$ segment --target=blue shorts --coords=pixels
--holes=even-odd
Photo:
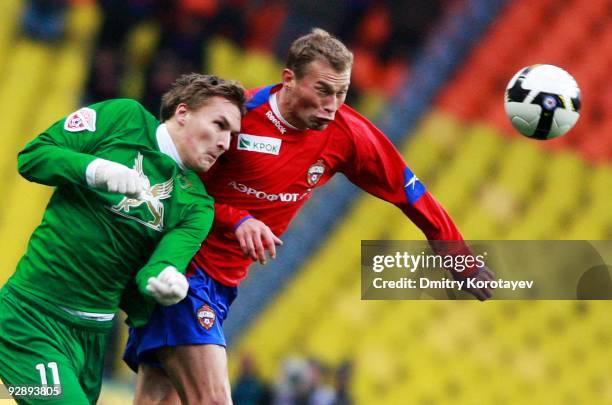
[[[155,355],[154,350],[162,347],[195,344],[214,344],[226,347],[226,342],[221,323],[226,319],[230,305],[237,296],[237,288],[225,286],[217,282],[210,277],[201,269],[197,269],[194,275],[188,278],[190,287],[186,298],[177,304],[169,306],[157,305],[149,321],[145,326],[129,329],[129,336],[123,359],[132,370],[137,371],[139,363],[145,363],[157,366],[161,366]]]

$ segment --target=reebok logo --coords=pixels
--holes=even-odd
[[[272,111],[268,110],[266,114],[265,114],[268,119],[272,122],[281,133],[281,134],[285,134],[286,133],[286,129],[282,124],[274,115]]]
[[[247,134],[239,134],[237,146],[237,150],[242,150],[262,153],[275,155],[279,155],[280,150],[282,141],[279,139],[268,137],[259,136]]]

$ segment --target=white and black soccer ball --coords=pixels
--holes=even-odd
[[[508,84],[505,94],[505,110],[514,128],[526,137],[542,140],[552,139],[564,135],[574,126],[578,119],[581,105],[580,90],[574,78],[566,71],[556,66],[545,64],[527,66],[515,74]]]

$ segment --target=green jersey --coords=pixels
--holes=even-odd
[[[55,124],[27,145],[18,157],[19,171],[28,180],[56,187],[41,223],[31,236],[27,250],[7,284],[11,288],[36,299],[41,299],[71,313],[101,316],[115,313],[120,305],[128,315],[130,325],[137,326],[145,324],[155,303],[146,290],[147,279],[156,276],[169,265],[183,272],[209,231],[213,221],[214,203],[195,172],[183,168],[166,128],[134,100],[121,99],[107,101],[81,109]],[[139,198],[129,198],[121,194],[107,192],[89,187],[86,180],[87,166],[97,158],[113,161],[134,169],[145,179],[148,188]]]

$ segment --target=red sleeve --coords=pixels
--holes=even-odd
[[[441,254],[471,254],[471,250],[465,243],[455,244],[437,244],[431,242],[438,241],[463,241],[463,237],[451,218],[438,201],[426,189],[420,180],[408,167],[399,152],[385,135],[364,117],[350,124],[353,142],[353,156],[341,171],[347,176],[349,180],[370,194],[396,205],[426,236],[436,253]],[[469,276],[479,269],[465,269],[462,275]]]
[[[250,218],[253,218],[248,211],[235,208],[227,204],[215,203],[215,216],[214,220],[216,225],[223,227],[221,228],[229,229],[233,231],[241,224],[246,220]]]

